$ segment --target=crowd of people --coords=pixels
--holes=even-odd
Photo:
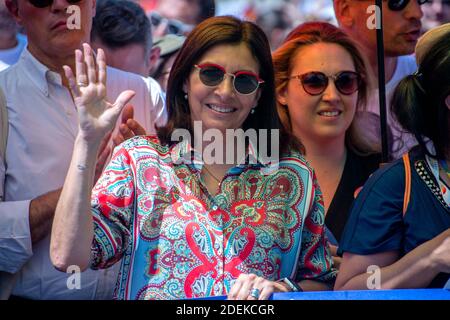
[[[260,6],[253,0],[237,16],[226,15],[225,1],[162,0],[148,1],[108,0],[3,0],[0,7],[0,55],[0,113],[0,299],[179,299],[218,296],[242,300],[266,300],[275,292],[368,289],[369,267],[376,266],[380,271],[379,289],[444,287],[450,277],[450,27],[448,1],[395,0],[383,1],[384,56],[389,163],[382,163],[376,30],[368,27],[370,1],[337,0],[321,2],[334,16],[328,19],[309,14],[303,1],[284,1]],[[67,28],[69,5],[79,6],[81,28]],[[74,290],[67,281],[74,266],[79,275],[80,285]]]

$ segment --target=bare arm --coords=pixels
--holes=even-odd
[[[60,188],[37,197],[30,202],[29,215],[30,230],[32,243],[36,243],[46,237],[50,233],[55,212],[62,188]],[[103,168],[111,153],[111,148],[108,144],[111,138],[111,133],[105,136],[100,144],[99,151],[96,159],[95,168],[95,181],[97,181],[101,174]],[[124,137],[120,142],[120,143],[129,138],[135,135],[128,126],[124,125],[123,131],[131,132]],[[134,119],[128,119],[132,124],[137,123]]]
[[[36,243],[46,237],[50,232],[55,211],[58,200],[60,195],[61,189],[59,189],[47,193],[37,197],[30,202],[29,215],[30,230],[32,243]]]
[[[312,280],[303,280],[298,283],[300,287],[301,287],[303,291],[329,291],[333,289],[332,284],[328,284],[323,282]]]
[[[417,247],[400,259],[398,252],[392,251],[369,255],[358,255],[345,252],[338,277],[336,281],[335,290],[361,290],[368,289],[367,282],[372,273],[367,273],[367,268],[372,265],[380,267],[381,280],[380,284],[382,289],[407,288],[421,288],[425,287],[432,281],[435,276],[441,272],[448,272],[450,268],[450,229],[448,229],[439,235]]]
[[[32,243],[36,243],[46,237],[50,233],[55,212],[62,188],[60,188],[37,197],[30,202],[29,213],[29,217],[30,231]],[[97,181],[101,174],[103,168],[111,153],[111,147],[108,146],[108,142],[111,137],[111,133],[105,136],[100,145],[95,166],[95,181]],[[127,138],[132,137],[131,133]],[[128,121],[136,122],[132,119]],[[126,127],[127,131],[131,130]]]
[[[99,147],[104,136],[111,131],[123,107],[135,94],[131,91],[126,91],[121,93],[114,104],[110,104],[105,100],[106,94],[106,64],[103,51],[99,49],[97,57],[97,71],[90,47],[84,43],[84,55],[77,49],[76,54],[76,80],[69,66],[64,68],[77,107],[80,129],[75,142],[72,159],[56,210],[52,230],[52,235],[50,249],[50,255],[52,262],[57,269],[65,271],[69,265],[77,265],[83,270],[89,266],[91,247],[93,236],[93,222],[91,214],[90,198],[93,185],[96,166],[96,159]],[[87,86],[77,87],[79,82],[85,82]]]

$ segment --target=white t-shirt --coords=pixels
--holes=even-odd
[[[387,122],[392,134],[393,142],[389,151],[390,155],[395,159],[400,158],[402,154],[408,151],[412,147],[417,144],[415,137],[411,134],[405,132],[398,122],[394,118],[390,110],[390,103],[395,89],[400,81],[406,76],[414,73],[417,69],[417,65],[414,56],[410,55],[411,56],[402,56],[398,57],[395,71],[393,76],[386,85],[385,88],[386,92]],[[373,91],[369,98],[367,108],[368,111],[379,115],[379,89]]]

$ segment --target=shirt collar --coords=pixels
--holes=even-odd
[[[46,66],[36,59],[28,50],[28,48],[25,48],[20,58],[24,68],[24,73],[26,73],[30,79],[38,88],[45,96],[49,96],[49,82],[57,85],[62,85],[62,81],[61,76],[57,73],[52,71]]]

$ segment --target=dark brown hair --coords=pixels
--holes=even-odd
[[[125,0],[97,0],[96,7],[96,14],[93,19],[91,34],[91,40],[99,40],[105,45],[112,49],[120,48],[132,44],[143,45],[146,57],[148,56],[153,45],[151,33],[151,27],[150,22],[143,9],[139,4]]]
[[[447,158],[446,154],[450,151],[449,122],[450,112],[447,107],[445,101],[446,97],[450,94],[450,42],[447,34],[441,37],[428,51],[420,65],[417,73],[406,77],[400,82],[394,92],[391,107],[393,113],[403,128],[414,134],[424,152],[430,156],[442,159]],[[436,150],[436,155],[430,154],[425,145],[424,137],[431,139]]]

